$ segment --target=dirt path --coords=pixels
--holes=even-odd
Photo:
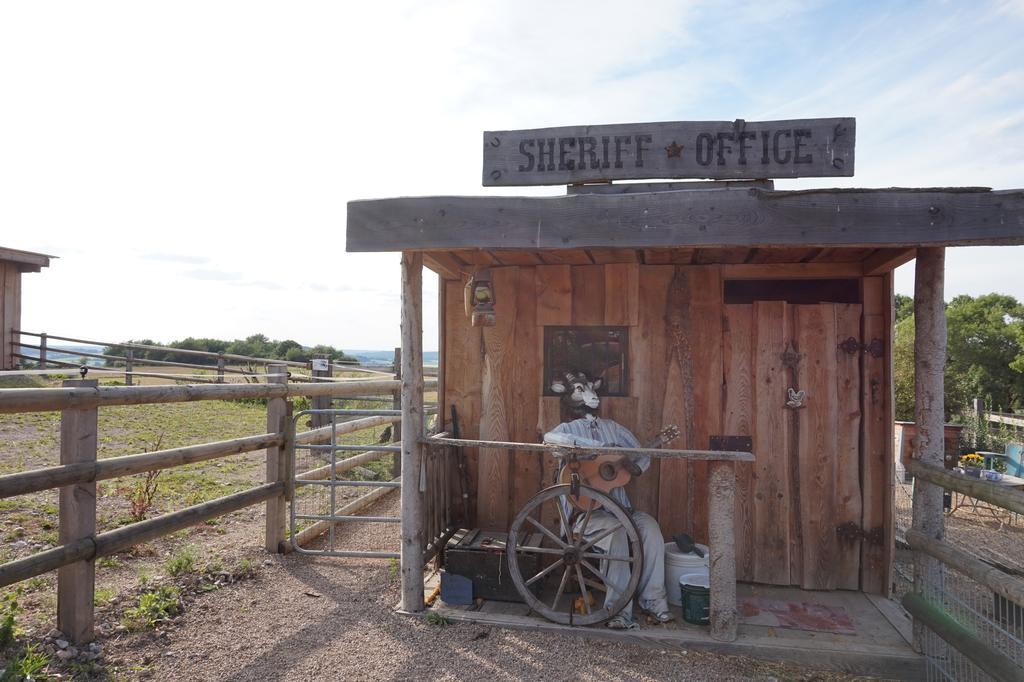
[[[306,557],[293,555],[272,557],[269,565],[262,565],[258,577],[198,597],[174,626],[161,633],[115,635],[104,642],[105,655],[118,679],[149,678],[163,680],[217,681],[373,679],[542,679],[649,680],[676,679],[831,679],[800,669],[696,652],[664,652],[636,646],[467,625],[431,625],[420,619],[394,614],[400,583],[390,562]],[[358,541],[363,548],[387,549],[397,547],[397,527],[370,526]],[[397,496],[392,495],[370,512],[376,514],[397,514]],[[250,542],[257,546],[259,529],[255,523]]]

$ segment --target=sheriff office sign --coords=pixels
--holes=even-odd
[[[483,142],[484,155],[483,186],[552,185],[630,179],[675,179],[679,178],[746,179],[847,176],[854,175],[855,118],[832,118],[758,122],[737,121],[673,122],[567,127],[528,130],[484,132]]]

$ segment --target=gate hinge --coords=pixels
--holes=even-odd
[[[873,338],[869,344],[863,344],[854,337],[850,336],[837,346],[849,355],[853,355],[859,352],[869,353],[873,358],[879,358],[883,356],[885,348],[884,343],[881,338]]]
[[[880,527],[875,527],[869,531],[865,531],[852,521],[836,526],[836,533],[840,540],[851,543],[860,540],[872,545],[882,545],[884,541],[884,530]]]

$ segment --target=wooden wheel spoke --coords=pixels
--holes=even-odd
[[[527,586],[531,585],[535,582],[552,572],[552,571],[564,563],[564,559],[559,559],[541,571],[525,582]]]
[[[580,563],[591,572],[599,578],[600,578],[605,585],[610,587],[621,593],[623,589],[620,585],[611,580],[605,573],[599,570],[586,561],[581,561]],[[606,593],[609,590],[605,589]]]
[[[554,501],[563,530],[567,537],[570,537],[572,530],[568,519],[565,514],[565,510],[563,506],[561,497],[555,497]]]
[[[588,508],[585,514],[579,533],[580,541],[585,537],[586,532],[592,512],[596,505],[591,504]]]
[[[624,562],[631,563],[635,563],[635,557],[626,555],[616,555],[593,552],[584,552],[581,556],[584,558]]]
[[[540,547],[524,545],[525,546],[517,546],[515,551],[519,552],[562,556],[564,553],[563,549]]]
[[[580,549],[584,551],[594,546],[594,545],[618,530],[624,528],[622,523],[617,522],[617,525],[600,531],[594,538],[586,541],[581,545]]]
[[[571,569],[569,566],[566,566],[553,602],[551,607],[552,611],[557,611],[559,601],[564,591]]]
[[[589,604],[590,595],[586,587],[585,581],[583,577],[582,571],[578,563],[577,563],[575,567],[577,577],[579,586],[580,586],[584,609],[587,615],[591,615],[590,602]]]
[[[542,524],[538,522],[531,517],[527,516],[526,519],[531,524],[559,546],[564,549],[570,547],[564,541],[553,533]]]

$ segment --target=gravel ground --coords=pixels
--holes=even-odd
[[[424,620],[394,613],[400,587],[395,567],[385,561],[315,558],[293,555],[272,557],[255,578],[197,597],[174,626],[155,633],[117,635],[104,641],[105,657],[117,679],[200,680],[229,681],[339,679],[543,679],[547,680],[780,679],[847,679],[833,674],[818,674],[799,668],[698,652],[665,652],[643,647],[539,633],[494,629],[470,624],[430,625]],[[378,525],[366,527],[359,537],[340,538],[371,550],[397,547],[397,527]],[[397,514],[398,497],[392,494],[369,513]],[[250,543],[259,541],[255,527]]]

